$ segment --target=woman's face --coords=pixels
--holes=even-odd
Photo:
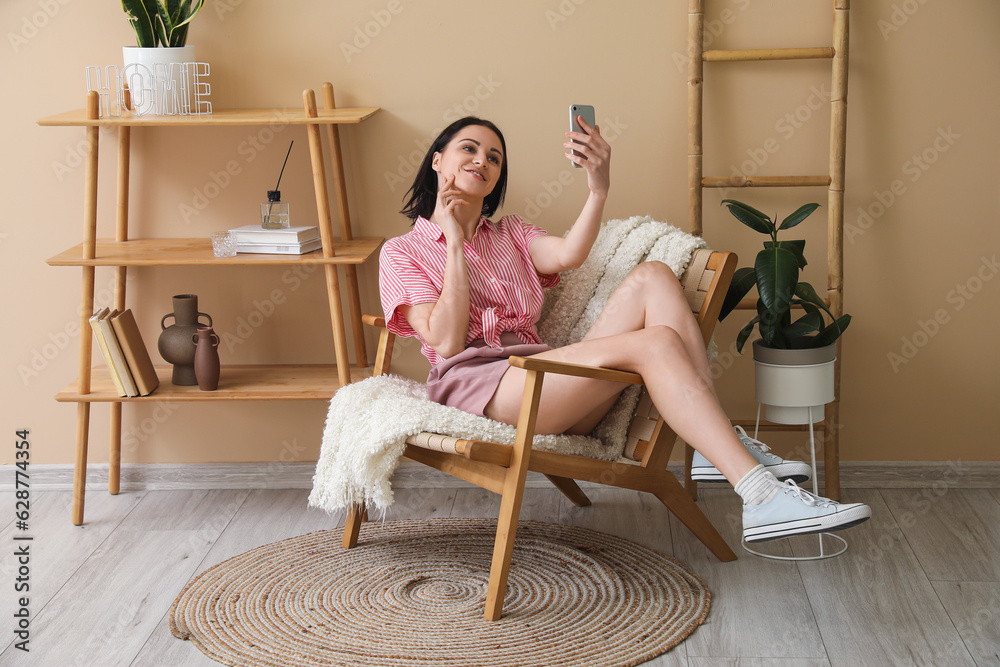
[[[499,182],[504,157],[500,139],[493,131],[483,125],[468,125],[458,131],[441,152],[435,153],[432,165],[439,175],[439,187],[448,177],[453,177],[456,188],[471,195],[484,198],[492,192]]]

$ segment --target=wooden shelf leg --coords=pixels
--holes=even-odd
[[[94,258],[96,253],[97,202],[99,137],[99,127],[93,126],[86,129],[86,153],[83,257]],[[81,394],[90,394],[91,383],[92,341],[89,319],[93,311],[96,270],[94,266],[85,266],[82,270],[82,283],[80,336],[78,376],[78,389]],[[80,526],[84,520],[84,504],[89,433],[90,407],[89,402],[80,402],[78,406],[77,423],[77,440],[74,470],[74,488],[72,506],[72,523]],[[99,100],[97,91],[90,91],[87,96],[86,107],[88,118],[97,119],[99,112]]]
[[[72,524],[82,526],[84,519],[84,508],[89,437],[90,409],[90,402],[79,402],[77,411],[76,453],[75,457],[72,508]],[[78,388],[81,394],[89,394],[91,384],[92,338],[89,317],[93,310],[95,286],[95,267],[83,267],[81,311]]]
[[[79,402],[77,410],[77,435],[72,504],[72,523],[78,526],[83,524],[84,515],[89,428],[90,402]],[[87,332],[83,332],[85,336]]]
[[[128,241],[128,233],[130,133],[131,127],[123,126],[118,129],[118,172],[117,195],[116,242]],[[111,406],[108,489],[110,494],[117,495],[120,490],[120,474],[123,404],[115,401]],[[125,311],[126,303],[127,266],[115,267],[115,307],[120,311]],[[126,105],[130,107],[130,101],[126,87]]]
[[[338,274],[336,265],[325,265],[327,284],[328,297],[330,304],[331,316],[334,339],[334,344],[339,381],[341,386],[345,386],[351,382],[349,356],[344,321]]]
[[[332,234],[332,224],[319,124],[307,124],[307,134],[309,143],[317,207],[324,257],[335,257],[334,240]],[[341,386],[351,383],[349,355],[347,346],[338,276],[336,265],[326,264],[325,269],[339,379]],[[318,115],[314,90],[308,89],[303,92],[305,115],[315,119]]]
[[[82,285],[78,388],[81,394],[89,393],[91,384],[92,338],[89,317],[93,310],[95,286],[95,267],[83,267]],[[84,508],[89,434],[90,402],[79,402],[77,411],[76,453],[75,457],[72,508],[72,524],[82,526],[84,519]]]
[[[326,124],[335,200],[337,205],[342,240],[353,240],[353,234],[347,196],[339,131],[339,126],[335,124]],[[359,292],[357,266],[348,264],[345,268],[346,289],[348,294],[349,309],[355,346],[356,365],[360,368],[367,367],[367,356]],[[322,91],[325,109],[336,109],[334,92],[332,84],[327,82],[322,85]]]
[[[117,495],[120,490],[121,437],[122,433],[122,416],[123,406],[121,402],[111,402],[109,457],[108,491],[112,495]]]

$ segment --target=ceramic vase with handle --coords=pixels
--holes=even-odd
[[[218,388],[220,376],[220,360],[218,352],[218,346],[220,342],[219,336],[214,332],[212,327],[199,327],[193,338],[196,348],[194,362],[194,368],[199,388],[204,391],[213,391]]]
[[[212,326],[212,317],[204,313],[198,312],[198,304],[197,295],[185,294],[172,297],[174,310],[161,318],[161,327],[162,331],[158,340],[158,349],[164,360],[173,364],[172,383],[181,386],[189,386],[198,384],[194,366],[196,345],[194,341],[198,328],[206,325],[199,323],[199,317],[208,318],[208,327]],[[166,320],[174,317],[174,324],[167,326]]]

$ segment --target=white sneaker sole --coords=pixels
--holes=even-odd
[[[793,536],[823,532],[830,532],[845,529],[864,522],[871,517],[871,511],[868,506],[861,504],[854,507],[850,507],[840,512],[818,517],[763,525],[744,529],[743,534],[744,540],[748,542],[759,542]]]
[[[764,466],[780,481],[793,480],[797,485],[809,480],[811,471],[810,466],[803,463],[785,462],[774,466]],[[727,482],[726,478],[713,466],[703,467],[692,467],[692,481],[700,482],[719,483]]]

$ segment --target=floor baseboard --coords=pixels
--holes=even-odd
[[[250,462],[244,463],[176,464],[122,464],[119,486],[122,491],[153,490],[267,488],[311,488],[315,465],[311,462]],[[1000,461],[893,461],[889,462],[841,462],[841,488],[1000,488]],[[398,488],[465,488],[473,485],[413,461],[402,460],[392,479],[392,484]],[[72,491],[73,466],[68,464],[35,464],[30,467],[30,489],[37,491]],[[87,472],[86,489],[107,489],[108,464],[90,464]],[[15,488],[15,465],[0,466],[0,491],[9,491]],[[540,474],[530,472],[526,482],[526,488],[550,487],[550,482]],[[669,469],[679,478],[682,474],[682,463],[669,464]],[[581,482],[581,487],[596,487],[601,485]],[[819,480],[822,488],[823,477],[821,466]]]

